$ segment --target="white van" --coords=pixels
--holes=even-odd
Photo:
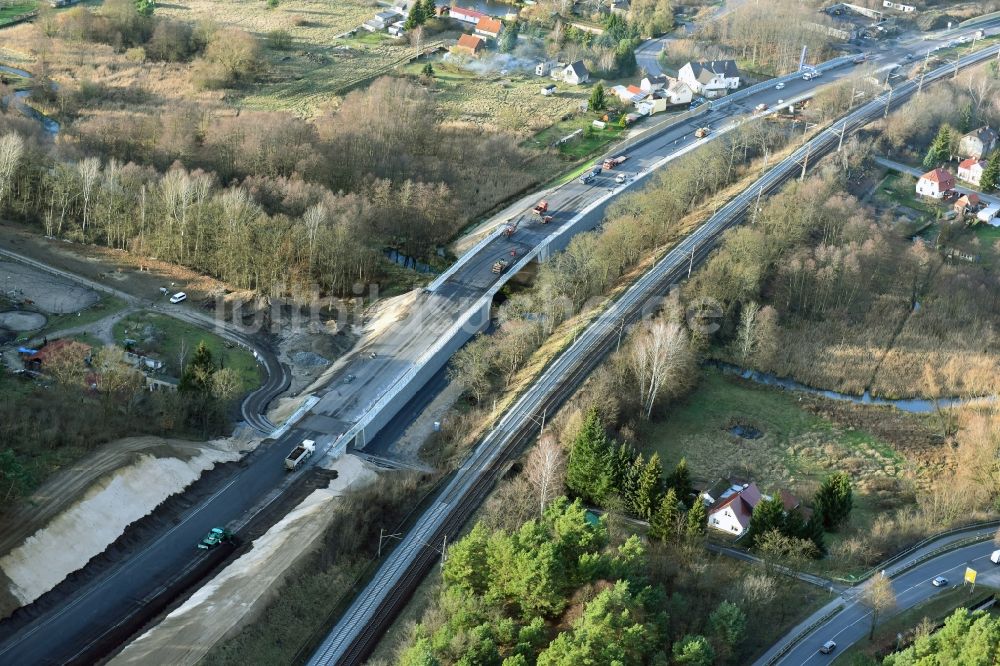
[[[1000,565],[1000,550],[994,550],[990,557],[990,561],[995,565]]]

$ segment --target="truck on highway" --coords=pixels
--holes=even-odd
[[[708,127],[701,127],[696,130],[695,135],[696,138],[704,138],[709,134],[710,130]]]
[[[499,274],[503,272],[508,267],[509,263],[506,259],[499,259],[492,265],[492,272],[495,274]]]
[[[532,209],[535,214],[540,216],[547,212],[549,207],[547,200],[541,200]]]
[[[604,170],[611,170],[625,162],[628,158],[627,154],[619,156],[608,158],[604,160],[602,166]]]
[[[293,449],[285,459],[285,466],[288,471],[294,470],[298,465],[312,454],[315,450],[315,441],[307,439]]]

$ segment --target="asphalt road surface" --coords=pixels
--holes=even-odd
[[[555,220],[543,226],[527,212],[513,238],[500,237],[463,262],[461,268],[435,292],[422,294],[410,314],[379,339],[376,347],[357,352],[323,392],[319,392],[317,405],[276,443],[263,445],[263,450],[245,461],[248,466],[230,480],[222,492],[192,508],[175,528],[138,548],[132,557],[79,592],[67,605],[39,613],[33,622],[0,622],[0,663],[39,664],[66,662],[105,628],[120,622],[198,553],[193,546],[212,526],[232,524],[245,516],[250,509],[281,486],[286,479],[281,460],[303,437],[317,438],[346,430],[428,350],[490,286],[510,276],[493,274],[490,269],[496,258],[509,258],[512,249],[520,253],[539,243],[597,200],[629,189],[613,183],[615,173],[644,173],[694,145],[694,129],[706,125],[714,129],[706,142],[746,118],[755,105],[804,95],[833,79],[853,73],[849,65],[810,82],[794,79],[781,91],[771,89],[670,128],[630,151],[630,159],[619,170],[601,175],[589,186],[573,181],[547,196]],[[599,205],[583,218],[577,229],[596,226],[600,222],[604,207]],[[902,49],[880,53],[880,61],[903,53]],[[342,383],[348,373],[356,376],[350,384]]]
[[[900,575],[891,581],[897,600],[897,612],[903,611],[942,592],[948,588],[934,586],[931,581],[938,576],[944,576],[949,582],[949,586],[962,585],[966,568],[971,567],[977,571],[977,584],[1000,588],[1000,568],[990,562],[990,555],[997,547],[988,541],[955,550],[941,555]],[[866,639],[870,631],[871,611],[857,600],[863,589],[859,586],[849,591],[843,598],[844,609],[824,624],[809,634],[782,658],[773,663],[785,666],[807,666],[829,664],[843,650],[853,644]],[[819,653],[819,649],[828,639],[838,643],[834,653],[827,655]]]

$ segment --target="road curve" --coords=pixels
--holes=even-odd
[[[685,277],[689,263],[703,260],[725,230],[739,222],[755,199],[778,188],[835,147],[842,136],[853,133],[910,97],[916,91],[916,82],[907,82],[839,119],[786,158],[722,208],[670,252],[632,286],[574,341],[540,376],[474,450],[441,493],[394,550],[307,662],[312,666],[331,664],[349,665],[363,662],[437,556],[430,544],[441,544],[448,535],[455,536],[521,447],[536,434],[541,414],[556,410],[612,348],[620,330],[655,309],[670,286]],[[991,47],[959,59],[959,69],[992,57],[1000,47]],[[952,73],[951,65],[930,72],[925,78],[925,85]]]
[[[164,307],[161,302],[141,298],[81,275],[53,267],[32,258],[5,248],[0,248],[0,255],[72,282],[82,284],[96,291],[109,294],[130,304],[181,320],[214,333],[250,351],[264,370],[265,378],[260,386],[244,398],[240,407],[241,417],[250,425],[264,434],[269,434],[276,428],[266,417],[267,408],[272,400],[286,390],[290,382],[290,374],[288,368],[281,364],[273,351],[224,321],[213,318],[184,306]]]

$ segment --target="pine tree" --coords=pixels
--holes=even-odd
[[[637,457],[632,469],[633,476],[627,497],[630,510],[639,519],[649,520],[656,507],[662,491],[662,467],[660,463],[658,454],[654,453],[647,463],[643,463],[641,454]]]
[[[600,504],[607,494],[610,484],[610,476],[611,448],[597,410],[592,408],[588,413],[580,430],[574,439],[567,467],[566,485],[573,493],[586,501]]]
[[[190,361],[185,367],[178,386],[178,390],[183,393],[207,395],[211,393],[211,380],[216,368],[212,354],[203,341],[200,341]]]
[[[761,499],[754,508],[750,518],[749,531],[751,543],[755,543],[759,537],[773,530],[784,533],[784,526],[785,522],[784,509],[780,498],[774,497],[770,499]]]
[[[649,536],[665,542],[676,535],[680,513],[680,505],[675,491],[671,487],[663,496],[657,509],[650,520]]]
[[[1000,182],[1000,150],[996,150],[992,154],[987,162],[987,164],[983,171],[980,182],[980,188],[987,192],[995,188]]]
[[[426,21],[425,8],[424,4],[422,2],[416,1],[411,7],[409,14],[404,24],[404,27],[407,31],[413,29],[421,25]]]
[[[686,531],[689,538],[696,539],[702,537],[706,533],[707,519],[707,511],[703,502],[699,496],[694,502],[687,514],[686,524]]]
[[[592,111],[599,111],[604,109],[606,105],[606,101],[604,89],[602,84],[598,82],[593,89],[589,101],[589,106]]]
[[[429,79],[434,77],[435,72],[431,63],[427,62],[422,69],[422,76]]]
[[[968,133],[972,129],[973,119],[973,108],[971,102],[967,102],[963,108],[960,121],[959,128],[962,134]]]
[[[848,519],[853,505],[853,495],[850,480],[847,474],[843,472],[838,472],[826,478],[817,492],[814,501],[815,508],[821,514],[824,527],[831,531],[835,529]]]
[[[924,159],[923,164],[924,168],[928,169],[932,169],[949,158],[952,138],[950,128],[946,125],[942,125],[939,130],[928,151]]]
[[[690,475],[687,464],[686,458],[682,458],[678,463],[672,473],[667,477],[666,484],[675,489],[680,500],[686,504],[690,501],[690,498],[694,491],[691,484]]]
[[[500,36],[499,41],[498,50],[503,53],[509,53],[514,51],[517,45],[520,26],[519,22],[515,22],[505,25]]]
[[[423,12],[425,21],[435,17],[436,15],[436,4],[435,0],[424,0],[423,5]]]
[[[614,448],[609,459],[610,460],[608,468],[611,489],[624,497],[630,480],[631,469],[635,456],[634,450],[628,444],[623,442]]]

